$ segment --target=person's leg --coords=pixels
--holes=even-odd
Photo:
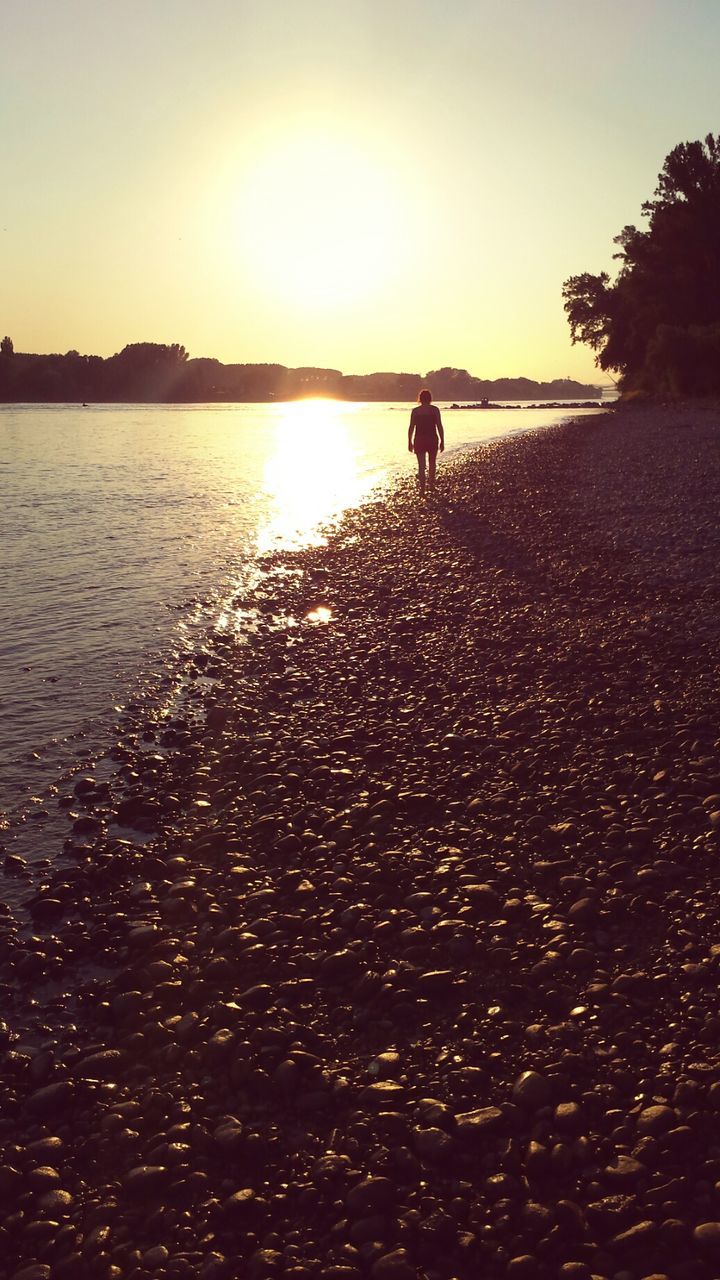
[[[418,480],[421,494],[425,492],[426,474],[426,453],[422,450],[418,449],[416,454],[418,465]]]
[[[431,450],[428,455],[429,471],[429,486],[430,490],[434,490],[435,486],[436,468],[437,450]]]

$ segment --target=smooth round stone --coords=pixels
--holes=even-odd
[[[64,1145],[62,1139],[56,1136],[48,1136],[30,1143],[25,1149],[26,1155],[33,1158],[38,1158],[50,1156],[53,1157],[58,1155]]]
[[[123,1180],[125,1189],[127,1193],[138,1198],[155,1193],[166,1182],[168,1171],[165,1166],[159,1166],[141,1165],[130,1170]]]
[[[394,1051],[386,1051],[375,1058],[370,1064],[368,1069],[369,1073],[382,1079],[396,1075],[400,1069],[400,1056],[398,1052]]]
[[[384,1177],[370,1177],[363,1180],[350,1189],[345,1199],[345,1204],[349,1213],[355,1217],[365,1217],[382,1211],[394,1203],[396,1195],[396,1188],[394,1183],[391,1179]]]
[[[32,1189],[44,1191],[59,1186],[61,1179],[57,1170],[49,1166],[39,1166],[30,1170],[27,1176],[27,1180],[29,1185]]]
[[[142,1259],[143,1266],[151,1268],[162,1266],[168,1261],[170,1254],[166,1246],[162,1245],[158,1245],[149,1249],[143,1254]]]
[[[124,1056],[121,1051],[114,1049],[108,1049],[89,1056],[80,1061],[73,1069],[73,1074],[83,1079],[111,1080],[118,1074],[124,1063]]]
[[[407,1252],[404,1248],[399,1248],[378,1258],[372,1265],[370,1274],[373,1280],[417,1280],[418,1270],[411,1264]]]
[[[42,1116],[59,1113],[63,1110],[74,1100],[75,1090],[72,1081],[59,1081],[52,1084],[42,1087],[29,1096],[27,1103],[28,1110],[33,1114]]]
[[[245,1221],[253,1216],[256,1198],[256,1192],[251,1188],[244,1188],[227,1197],[222,1206],[223,1212],[226,1216],[234,1221]]]
[[[39,1197],[38,1205],[44,1212],[52,1214],[62,1214],[67,1212],[73,1204],[73,1196],[68,1191],[58,1188],[46,1192]]]
[[[672,1108],[661,1105],[657,1105],[646,1108],[638,1114],[636,1125],[638,1133],[644,1135],[655,1135],[664,1133],[676,1124],[676,1114]]]
[[[532,1070],[528,1070],[522,1073],[516,1080],[512,1090],[512,1097],[514,1102],[521,1106],[536,1110],[548,1104],[552,1093],[552,1087],[550,1081],[544,1076]]]
[[[456,1145],[453,1139],[443,1130],[438,1128],[418,1129],[413,1131],[413,1144],[416,1151],[421,1158],[433,1162],[439,1162],[449,1158],[454,1150]]]
[[[567,1130],[575,1130],[580,1126],[582,1118],[582,1114],[580,1106],[576,1103],[572,1102],[558,1104],[555,1110],[554,1117],[556,1123],[559,1128]]]
[[[535,1280],[539,1274],[539,1270],[537,1260],[531,1255],[525,1254],[516,1256],[508,1262],[505,1273],[507,1280]]]
[[[707,1256],[720,1258],[720,1221],[701,1223],[693,1230],[693,1240],[700,1251]]]

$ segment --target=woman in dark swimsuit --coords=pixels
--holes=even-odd
[[[440,412],[432,403],[432,393],[426,388],[419,392],[418,403],[411,412],[408,436],[408,450],[416,454],[418,465],[418,478],[421,495],[425,493],[426,481],[426,458],[428,463],[429,489],[434,491],[438,443],[440,452],[444,452],[444,432]]]

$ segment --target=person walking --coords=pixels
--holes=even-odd
[[[427,468],[429,490],[433,492],[435,485],[437,452],[439,445],[440,452],[444,452],[444,431],[440,411],[432,402],[432,392],[427,388],[423,388],[419,393],[417,405],[412,409],[408,433],[408,450],[415,453],[418,465],[418,481],[421,494],[426,492],[426,466]]]

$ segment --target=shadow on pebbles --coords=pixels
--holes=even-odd
[[[219,632],[197,660],[195,695],[184,718],[131,712],[120,728],[111,783],[87,776],[65,797],[73,834],[27,902],[32,928],[2,916],[0,1270],[13,1280],[362,1280],[662,1280],[716,1280],[720,1273],[718,832],[720,828],[718,601],[720,427],[713,411],[657,411],[594,419],[491,446],[442,470],[438,497],[422,502],[410,485],[349,515],[322,548],[267,558],[246,643]]]

